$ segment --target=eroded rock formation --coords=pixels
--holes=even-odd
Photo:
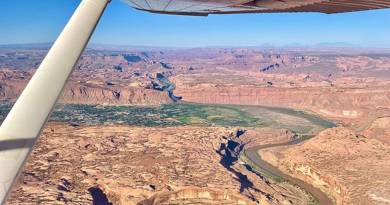
[[[322,132],[317,136],[298,146],[279,148],[275,148],[261,151],[262,157],[270,163],[282,170],[286,173],[303,180],[319,188],[330,195],[334,199],[337,204],[387,204],[390,199],[390,187],[388,186],[390,177],[388,170],[390,170],[390,157],[389,134],[386,138],[382,135],[390,130],[387,118],[382,118],[374,122],[370,128],[363,132],[365,135],[357,133],[347,128],[342,127],[329,129]]]
[[[237,129],[205,127],[181,127],[153,128],[125,126],[74,126],[55,123],[51,123],[45,130],[30,159],[10,199],[8,204],[19,204],[24,202],[54,204],[89,204],[98,199],[117,205],[140,204],[168,204],[177,203],[184,204],[188,203],[213,204],[265,204],[302,204],[307,200],[305,194],[298,189],[287,185],[271,183],[248,170],[237,161],[230,163],[228,167],[221,163],[231,150],[225,150],[218,153],[222,144],[230,144],[237,139]],[[249,130],[242,136],[242,142],[249,141],[264,132],[268,133],[267,137],[263,136],[263,140],[281,139],[288,138],[289,134],[284,131],[267,129]],[[234,173],[239,174],[245,181],[239,178]]]

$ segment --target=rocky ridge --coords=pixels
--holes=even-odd
[[[261,151],[260,153],[265,160],[277,167],[286,173],[312,184],[332,196],[337,204],[356,204],[360,205],[373,204],[388,204],[390,191],[389,185],[389,172],[390,168],[389,157],[390,151],[388,135],[386,141],[383,137],[375,138],[381,133],[387,133],[389,129],[388,119],[384,118],[374,122],[370,128],[363,132],[365,135],[360,134],[347,128],[342,127],[329,129],[322,132],[317,136],[300,145],[290,147],[276,148]]]

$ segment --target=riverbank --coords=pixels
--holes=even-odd
[[[278,147],[263,149],[260,152],[261,158],[276,167],[284,173],[299,179],[313,185],[329,195],[334,199],[336,204],[354,205],[385,204],[390,200],[390,154],[389,156],[390,145],[379,136],[390,128],[388,123],[381,126],[372,125],[370,131],[363,134],[357,133],[350,128],[342,127],[343,126],[324,130],[313,138],[299,145],[293,146]]]
[[[244,163],[251,167],[253,171],[270,179],[274,181],[279,183],[286,182],[290,183],[293,185],[297,186],[302,189],[308,194],[311,200],[307,203],[309,204],[330,205],[334,205],[333,200],[326,194],[319,189],[314,187],[310,184],[298,179],[284,173],[276,167],[273,166],[264,160],[262,158],[259,154],[260,150],[269,148],[285,146],[295,145],[302,142],[301,140],[294,140],[292,141],[274,144],[270,144],[257,146],[244,150],[240,158]]]
[[[316,134],[325,129],[337,126],[332,122],[314,115],[303,112],[285,108],[274,108],[270,107],[270,109],[279,114],[271,117],[278,119],[283,119],[289,125],[288,128],[296,134],[295,138],[288,141],[280,141],[243,148],[243,149],[240,155],[240,160],[245,163],[248,169],[277,183],[284,183],[286,182],[298,187],[305,191],[308,195],[310,200],[307,204],[331,205],[335,204],[333,199],[321,190],[302,180],[291,176],[283,172],[263,159],[259,154],[260,150],[272,148],[297,145],[311,138]],[[249,106],[245,109],[252,114],[264,115],[263,111]],[[303,125],[305,126],[298,126]]]

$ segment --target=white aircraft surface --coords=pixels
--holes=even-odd
[[[0,204],[5,204],[7,198],[25,163],[47,120],[79,58],[88,42],[105,9],[111,0],[82,0],[80,4],[28,84],[18,99],[10,112],[0,127]],[[339,13],[386,8],[390,8],[390,0],[263,0],[124,0],[122,1],[137,9],[157,13],[168,14],[205,16],[212,14],[257,13],[303,12]]]

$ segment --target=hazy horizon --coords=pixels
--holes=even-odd
[[[279,47],[300,45],[305,46],[339,43],[361,47],[390,47],[390,27],[386,26],[390,20],[390,9],[328,15],[315,13],[271,14],[213,15],[206,17],[200,17],[165,15],[153,14],[136,10],[118,0],[114,0],[107,9],[91,40],[92,44],[99,44],[156,47],[238,47],[242,46],[249,47],[269,45]],[[24,44],[53,42],[59,34],[78,5],[79,0],[54,1],[46,0],[35,1],[21,0],[2,0],[0,4],[0,44]]]
[[[134,48],[143,48],[180,49],[206,48],[261,48],[268,49],[266,48],[285,49],[293,48],[311,49],[319,48],[352,49],[383,49],[385,50],[390,49],[390,45],[388,46],[370,46],[366,45],[351,44],[343,42],[321,42],[323,43],[311,44],[306,44],[294,43],[282,45],[271,44],[253,45],[254,46],[246,45],[218,45],[196,46],[160,46],[146,45],[116,44],[94,43],[89,43],[86,47],[91,49],[98,48]],[[33,42],[31,43],[20,43],[0,44],[0,48],[40,48],[49,49],[54,42]]]

